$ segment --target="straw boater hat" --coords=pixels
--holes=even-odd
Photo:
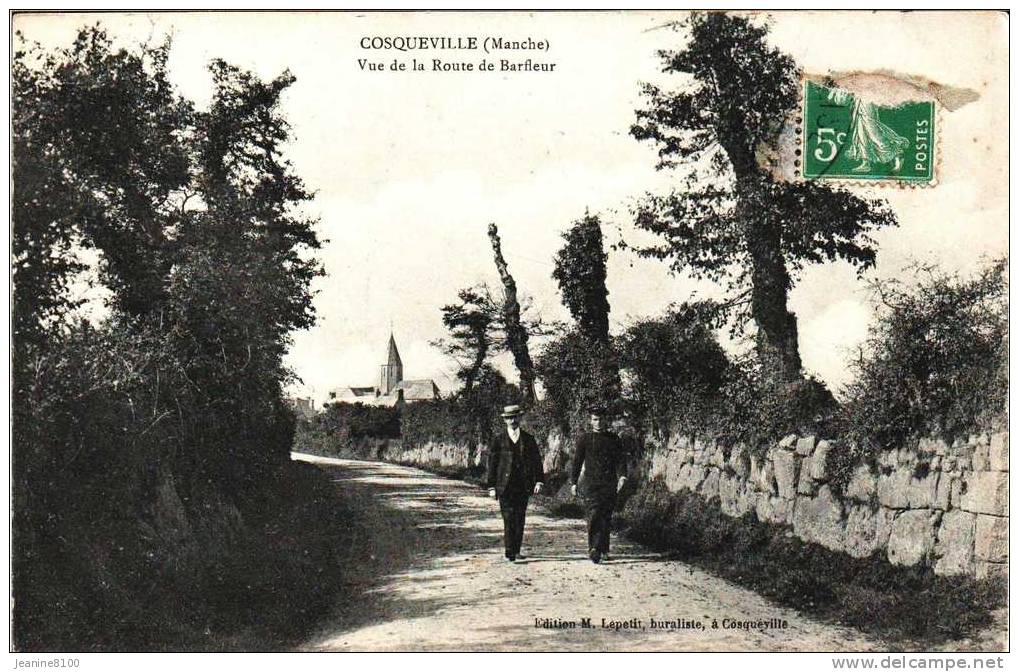
[[[516,417],[523,415],[523,411],[519,405],[505,405],[501,416],[504,418]]]

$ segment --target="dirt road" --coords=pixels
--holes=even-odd
[[[359,514],[347,559],[350,595],[323,627],[299,647],[303,650],[401,651],[440,650],[654,651],[705,650],[749,651],[776,650],[843,651],[881,650],[881,644],[854,630],[821,623],[681,562],[667,559],[613,537],[613,560],[596,566],[586,558],[586,535],[582,521],[549,518],[532,506],[528,516],[523,552],[527,558],[514,564],[504,560],[501,545],[502,524],[497,503],[463,482],[436,477],[421,470],[382,463],[336,460],[301,455],[295,457],[315,463],[331,474]],[[654,628],[652,622],[671,621],[675,628]],[[764,622],[778,627],[747,627]]]

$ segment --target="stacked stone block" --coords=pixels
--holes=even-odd
[[[949,445],[939,439],[923,439],[911,446],[883,452],[873,463],[857,464],[842,492],[831,483],[831,456],[839,448],[832,442],[809,436],[788,435],[759,458],[738,445],[730,449],[702,437],[673,436],[665,445],[649,445],[648,478],[660,477],[671,491],[689,490],[717,503],[723,512],[734,517],[751,512],[764,522],[788,525],[797,537],[858,558],[883,553],[894,565],[930,565],[938,575],[1007,575],[1008,536],[1008,433],[977,434]]]
[[[688,490],[716,503],[725,514],[736,517],[751,513],[764,522],[786,525],[800,538],[858,558],[880,553],[895,565],[928,565],[941,575],[1007,576],[1008,544],[1008,432],[976,434],[950,445],[939,439],[924,438],[909,446],[883,451],[874,461],[856,465],[842,490],[831,484],[831,460],[837,444],[811,436],[788,435],[759,457],[740,445],[726,447],[708,438],[673,434],[666,443],[650,442],[646,447],[646,478],[660,477],[671,491]],[[383,459],[427,466],[461,467],[482,464],[485,448],[450,442],[431,442],[409,447],[395,440],[386,446]],[[573,453],[570,440],[553,431],[544,448],[546,472],[565,470]]]
[[[438,441],[431,441],[421,444],[406,445],[400,440],[388,441],[381,454],[381,459],[386,461],[424,466],[438,466],[453,468],[480,466],[483,458],[483,451],[466,443]]]

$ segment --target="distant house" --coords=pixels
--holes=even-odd
[[[285,399],[287,403],[295,412],[299,418],[309,419],[315,416],[317,412],[315,409],[314,399],[310,398],[292,398]]]
[[[403,380],[403,364],[396,345],[394,337],[391,333],[388,345],[387,362],[381,365],[379,386],[352,386],[335,388],[329,392],[329,402],[358,403],[376,406],[395,406],[420,401],[438,399],[440,395],[439,389],[432,379]]]

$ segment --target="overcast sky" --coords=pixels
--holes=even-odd
[[[428,343],[443,335],[439,309],[468,284],[498,282],[485,229],[493,221],[499,224],[505,256],[520,288],[548,319],[567,319],[550,275],[561,232],[588,209],[602,216],[609,241],[632,233],[627,207],[640,193],[664,190],[674,176],[654,171],[655,149],[628,136],[641,80],[666,82],[654,50],[679,45],[682,35],[662,26],[681,14],[614,13],[124,14],[19,17],[15,27],[44,44],[68,44],[79,26],[100,20],[118,41],[157,39],[172,31],[171,73],[183,92],[200,103],[208,100],[212,83],[205,64],[218,57],[270,78],[289,68],[297,78],[283,102],[294,133],[289,153],[296,171],[317,194],[311,210],[320,218],[319,233],[327,241],[320,255],[328,275],[315,284],[319,325],[296,335],[289,361],[304,381],[303,391],[321,401],[331,387],[376,382],[391,324],[409,377],[431,377],[448,390],[454,365]],[[911,260],[935,261],[952,270],[972,270],[982,256],[1007,254],[1007,19],[996,14],[790,13],[773,15],[771,40],[810,73],[891,71],[975,91],[980,98],[954,111],[941,110],[939,183],[929,189],[858,188],[860,195],[886,196],[899,216],[901,227],[880,233],[876,277],[897,277]],[[791,293],[791,307],[798,317],[804,367],[836,387],[845,382],[848,351],[862,339],[872,315],[863,284],[847,264],[835,263],[809,269]],[[556,63],[553,73],[365,72],[358,67],[359,57],[392,62],[395,52],[368,52],[358,47],[361,37],[376,35],[488,36],[549,41],[549,52],[504,52],[494,57]],[[717,296],[717,287],[670,276],[664,264],[611,255],[608,280],[614,330],[692,295]],[[426,57],[479,62],[484,52],[429,52]]]

